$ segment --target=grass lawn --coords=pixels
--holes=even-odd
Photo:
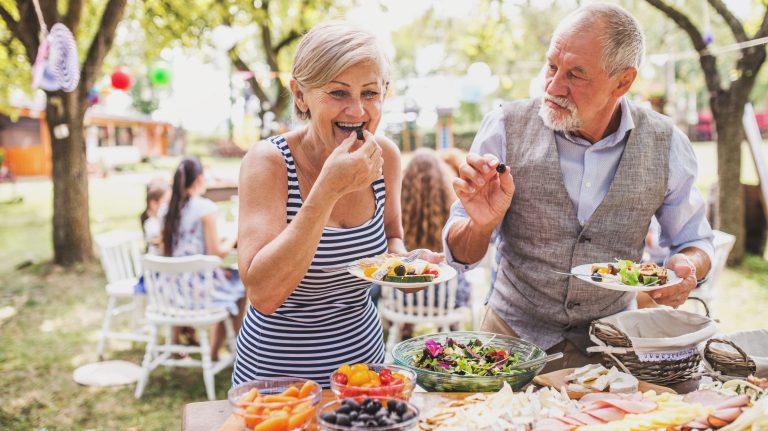
[[[143,399],[133,399],[133,386],[100,389],[78,386],[71,378],[74,368],[98,360],[95,351],[102,315],[106,302],[103,290],[105,279],[97,262],[65,270],[46,263],[51,257],[51,183],[43,180],[0,185],[0,202],[5,202],[14,197],[24,197],[21,203],[0,203],[0,330],[2,341],[0,352],[0,430],[166,430],[180,428],[182,407],[187,403],[206,400],[200,369],[158,369],[153,372]],[[751,256],[740,267],[727,270],[721,278],[717,311],[722,330],[727,332],[768,326],[764,314],[768,307],[768,262],[761,257]],[[144,185],[157,173],[150,170],[90,179],[91,230],[93,234],[120,227],[139,229],[138,215],[144,206]],[[706,190],[714,173],[714,145],[696,144],[700,160],[700,187]],[[140,364],[144,346],[113,343],[105,359],[122,359]],[[237,163],[230,161],[211,161],[209,172],[236,179]],[[224,399],[232,370],[224,370],[216,376],[217,398]],[[745,181],[754,183],[754,169],[745,172]],[[175,164],[163,162],[163,167]]]

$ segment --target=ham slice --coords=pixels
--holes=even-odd
[[[658,406],[656,402],[645,400],[636,400],[614,399],[607,399],[597,402],[600,404],[609,405],[617,408],[627,413],[637,414],[649,412],[655,410]]]
[[[569,431],[573,430],[578,427],[571,424],[567,424],[562,422],[556,418],[545,418],[538,421],[532,431]]]
[[[751,400],[750,396],[745,394],[738,395],[732,396],[727,399],[719,404],[715,405],[715,410],[721,410],[739,407],[743,407],[748,406]]]
[[[608,421],[602,420],[592,415],[587,412],[578,412],[570,415],[570,417],[581,422],[585,425],[603,424]]]
[[[622,397],[618,394],[605,392],[595,392],[593,393],[589,393],[583,396],[579,399],[579,403],[584,404],[588,404],[606,399],[617,399]]]
[[[683,426],[683,429],[704,430],[710,429],[710,425],[708,423],[699,421],[700,420],[695,420],[688,423]]]
[[[625,413],[617,408],[608,406],[599,408],[586,410],[586,413],[604,422],[611,422],[623,419],[625,415]]]
[[[688,393],[683,397],[683,401],[690,403],[698,403],[707,406],[717,406],[724,402],[728,402],[732,397],[712,390],[699,390]]]
[[[710,414],[710,417],[714,416],[719,419],[728,423],[732,422],[741,415],[742,411],[740,407],[736,407],[734,408],[730,408],[717,410]]]
[[[563,423],[576,427],[580,426],[585,425],[585,423],[575,418],[575,415],[568,415],[570,416],[560,417],[555,418]]]

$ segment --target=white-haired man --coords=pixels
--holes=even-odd
[[[567,272],[576,265],[620,259],[640,260],[651,217],[656,215],[661,227],[661,242],[673,251],[666,265],[685,281],[680,284],[648,293],[657,303],[675,306],[682,304],[699,279],[708,273],[713,252],[711,228],[705,218],[704,201],[693,186],[697,168],[690,141],[664,116],[632,104],[625,96],[637,76],[644,50],[644,36],[638,22],[621,7],[595,3],[578,9],[566,18],[555,31],[547,55],[545,91],[541,99],[509,102],[486,116],[454,186],[459,199],[443,232],[447,261],[464,270],[483,257],[494,231],[499,235],[500,264],[483,323],[483,330],[520,336],[552,352],[563,351],[564,360],[549,364],[548,369],[577,366],[598,360],[586,354],[588,325],[592,320],[638,306],[635,293],[606,290],[553,271]],[[508,166],[501,174],[495,170],[501,162]]]

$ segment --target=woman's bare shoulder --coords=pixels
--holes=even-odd
[[[376,135],[375,137],[376,141],[379,145],[385,157],[400,157],[400,151],[397,145],[392,140],[385,136],[381,135]]]
[[[263,178],[265,174],[272,175],[278,171],[286,172],[286,167],[283,154],[278,147],[268,140],[262,140],[255,144],[248,150],[241,163],[240,174],[241,178],[250,178],[254,176]]]

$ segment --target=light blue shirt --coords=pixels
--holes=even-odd
[[[622,98],[620,102],[621,116],[619,127],[615,132],[593,144],[586,140],[566,132],[554,132],[563,180],[579,221],[583,225],[592,215],[607,193],[618,166],[631,130],[635,127],[626,98]],[[670,248],[672,255],[687,247],[696,247],[704,251],[712,259],[714,252],[712,243],[713,235],[706,217],[705,201],[694,185],[697,172],[697,162],[689,140],[679,129],[674,128],[670,144],[669,171],[666,194],[662,205],[655,214],[661,228],[659,246]],[[502,109],[499,107],[486,115],[475,137],[470,152],[478,154],[491,154],[497,157],[502,163],[506,163],[506,133]],[[447,234],[453,222],[469,217],[458,199],[452,206],[450,216],[443,231],[443,244],[447,262],[459,270],[467,270],[478,264],[466,265],[455,261],[446,243]],[[516,172],[511,172],[513,179]]]

